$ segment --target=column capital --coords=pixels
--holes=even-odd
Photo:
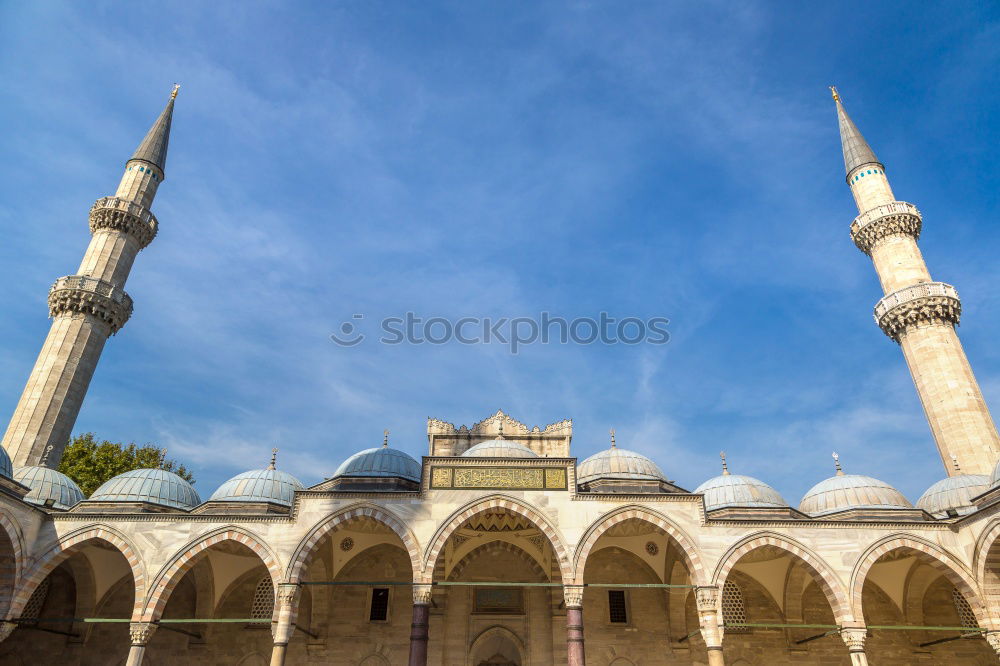
[[[840,636],[848,648],[849,652],[864,652],[864,646],[867,635],[867,629],[864,627],[843,627],[840,631]]]
[[[567,608],[572,608],[577,609],[582,608],[582,605],[584,589],[584,585],[565,585],[563,590],[564,592],[564,603]]]
[[[281,583],[277,585],[276,598],[279,606],[287,606],[297,604],[301,590],[300,584],[296,583]]]
[[[985,638],[988,643],[993,650],[1000,656],[1000,631],[993,630],[985,632]]]
[[[158,625],[153,622],[131,622],[129,626],[130,639],[133,646],[145,646],[153,635]]]
[[[7,639],[17,627],[17,624],[14,622],[8,621],[0,622],[0,642],[1,642]]]
[[[432,584],[425,584],[414,584],[412,589],[413,595],[413,603],[416,605],[422,605],[426,606],[431,604],[433,589]]]
[[[717,612],[718,608],[719,594],[719,586],[698,586],[696,589],[696,595],[697,609],[699,613],[710,612]]]

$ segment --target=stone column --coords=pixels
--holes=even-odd
[[[409,660],[408,666],[426,666],[427,660],[429,632],[428,633],[429,611],[433,589],[431,584],[413,584],[413,610],[411,628]]]
[[[985,638],[988,643],[993,650],[1000,656],[1000,631],[986,631],[985,634]]]
[[[283,583],[278,585],[276,597],[276,610],[277,618],[272,624],[273,647],[270,664],[274,666],[284,666],[287,647],[294,631],[297,614],[300,591],[300,585],[296,583]]]
[[[130,633],[131,645],[125,666],[140,666],[142,663],[146,646],[157,627],[157,624],[152,622],[131,622],[129,626]]]
[[[5,641],[13,632],[17,627],[17,623],[8,621],[4,621],[0,623],[0,642]]]
[[[696,590],[697,608],[701,633],[706,645],[709,666],[725,666],[722,643],[722,631],[719,625],[719,588],[715,586],[698,586]]]
[[[586,666],[583,615],[582,606],[584,585],[565,585],[564,590],[564,599],[567,612],[566,618],[567,632],[567,660],[568,666]]]
[[[867,631],[865,627],[845,627],[841,629],[840,634],[848,648],[852,666],[868,666],[868,662],[864,647]]]

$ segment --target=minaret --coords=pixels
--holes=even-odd
[[[132,313],[132,300],[123,289],[136,255],[154,239],[159,224],[149,209],[159,185],[163,180],[174,103],[179,85],[175,85],[167,105],[126,165],[116,195],[97,200],[89,212],[89,223],[92,239],[76,274],[59,278],[49,291],[48,302],[52,325],[2,441],[15,466],[36,465],[51,446],[50,464],[56,467],[68,442],[82,403],[107,338],[121,329]]]
[[[831,88],[836,105],[848,184],[861,214],[851,223],[851,237],[858,248],[872,259],[885,295],[875,306],[874,318],[885,334],[900,344],[944,465],[949,475],[957,474],[951,464],[952,456],[959,456],[969,474],[990,474],[1000,455],[1000,438],[956,332],[962,308],[956,289],[948,284],[932,280],[917,244],[922,224],[921,214],[913,204],[895,200],[883,166],[848,115],[835,88]]]

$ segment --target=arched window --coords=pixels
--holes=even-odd
[[[50,578],[45,578],[42,583],[38,585],[25,605],[21,613],[21,619],[37,619],[39,617],[50,587]]]
[[[954,587],[952,595],[955,608],[962,626],[972,628],[979,628],[978,622],[970,605],[961,592]]]
[[[750,627],[733,625],[744,625],[748,622],[742,590],[734,581],[726,581],[723,587],[722,600],[722,617],[726,633],[749,633]]]
[[[275,597],[273,584],[269,576],[264,576],[258,583],[256,587],[252,598],[249,617],[253,619],[271,619],[273,615]]]

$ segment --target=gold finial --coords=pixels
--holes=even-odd
[[[170,95],[170,99],[172,100],[176,99],[180,85],[179,83],[174,83],[174,86],[172,91]]]
[[[50,454],[54,447],[52,444],[48,445],[43,454],[39,463],[39,466],[46,467],[48,460]]]
[[[270,463],[267,469],[272,470],[276,470],[276,457],[279,449],[275,446],[272,450],[272,454]]]
[[[962,473],[957,456],[955,454],[951,454],[950,456],[953,462],[955,469],[958,474],[962,474]]]
[[[384,433],[383,448],[387,448],[388,446],[388,442],[389,430],[385,428]]]
[[[832,94],[832,98],[836,101],[840,102],[840,98],[837,90],[835,86],[831,86],[829,87],[830,89]]]
[[[614,428],[611,428],[609,432],[610,432],[611,440],[611,448],[616,448],[616,432]]]
[[[724,451],[722,451],[719,453],[722,463],[722,473],[725,477],[725,475],[731,475],[728,469],[726,455]]]
[[[833,451],[832,456],[834,460],[836,469],[836,476],[843,476],[844,473],[841,467],[839,455]]]

